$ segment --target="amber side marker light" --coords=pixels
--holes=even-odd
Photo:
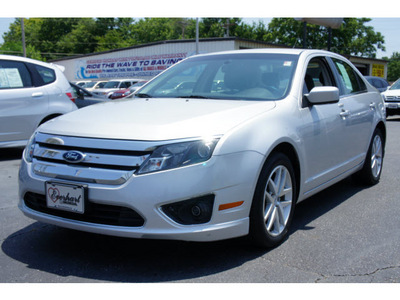
[[[219,207],[219,211],[233,208],[237,207],[243,204],[245,202],[243,201],[239,201],[237,202],[229,203],[225,204],[221,204]]]

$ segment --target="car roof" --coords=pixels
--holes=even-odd
[[[287,48],[257,48],[255,49],[251,49],[233,50],[200,54],[189,57],[187,58],[198,57],[202,57],[224,55],[229,55],[252,54],[284,54],[301,56],[303,55],[316,54],[320,55],[340,58],[344,60],[348,60],[346,58],[336,53],[324,50],[314,49],[309,49]]]
[[[7,55],[0,54],[0,59],[3,60],[10,60],[23,62],[30,63],[53,69],[54,70],[59,70],[62,72],[66,71],[65,70],[65,67],[62,65],[55,64],[53,63],[49,63],[41,61],[34,59],[23,57],[19,56]]]
[[[50,66],[55,66],[54,64],[48,63],[41,61],[29,58],[19,56],[7,55],[0,54],[0,59],[5,60],[21,61],[24,62],[32,63],[45,66],[47,67]]]

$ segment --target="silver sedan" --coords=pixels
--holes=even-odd
[[[386,134],[385,107],[379,92],[369,84],[349,61],[337,54],[316,50],[276,49],[260,49],[217,53],[191,57],[173,66],[146,84],[133,99],[94,105],[59,118],[53,122],[42,125],[33,136],[25,151],[20,171],[20,209],[31,218],[69,228],[105,234],[137,238],[175,239],[194,241],[211,241],[249,235],[262,247],[273,247],[282,242],[288,234],[296,203],[353,174],[363,182],[371,185],[379,182],[382,171]]]

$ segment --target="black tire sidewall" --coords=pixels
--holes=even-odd
[[[250,236],[257,245],[268,248],[278,246],[286,237],[293,217],[295,205],[297,197],[297,190],[294,170],[291,162],[287,156],[281,153],[273,153],[267,160],[260,174],[253,199],[250,215]],[[292,185],[292,206],[286,226],[282,233],[277,236],[273,236],[268,233],[264,221],[263,209],[264,199],[264,193],[268,179],[271,173],[276,167],[281,165],[283,166],[288,170],[291,177]]]
[[[381,169],[380,171],[377,177],[376,177],[372,174],[371,161],[371,157],[373,145],[375,138],[377,135],[380,137],[382,146],[382,159],[384,156],[384,143],[383,136],[380,130],[377,128],[374,132],[368,150],[366,158],[364,164],[363,168],[360,172],[360,176],[362,180],[363,183],[369,185],[373,185],[377,184],[380,180],[381,174],[382,174],[383,160],[382,163]]]

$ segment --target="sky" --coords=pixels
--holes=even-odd
[[[376,58],[391,57],[394,52],[400,52],[400,17],[397,11],[398,4],[396,0],[386,0],[384,5],[378,6],[366,5],[366,1],[356,0],[335,0],[335,5],[329,5],[329,9],[322,8],[320,0],[286,0],[284,5],[279,6],[279,2],[268,0],[247,0],[235,6],[226,0],[213,0],[191,1],[189,8],[187,0],[168,0],[168,6],[161,0],[153,0],[149,5],[145,1],[137,3],[132,7],[132,0],[113,0],[113,5],[108,5],[106,10],[99,6],[93,6],[94,0],[68,0],[69,5],[59,9],[48,9],[48,0],[19,0],[17,5],[10,5],[0,11],[0,43],[3,42],[2,34],[8,31],[9,24],[13,22],[15,17],[108,17],[179,17],[241,17],[250,24],[254,21],[262,20],[267,25],[272,17],[367,17],[373,20],[366,24],[373,27],[375,32],[379,32],[384,36],[386,52],[378,50]],[[39,9],[47,6],[46,10]],[[129,9],[120,9],[125,7]]]

